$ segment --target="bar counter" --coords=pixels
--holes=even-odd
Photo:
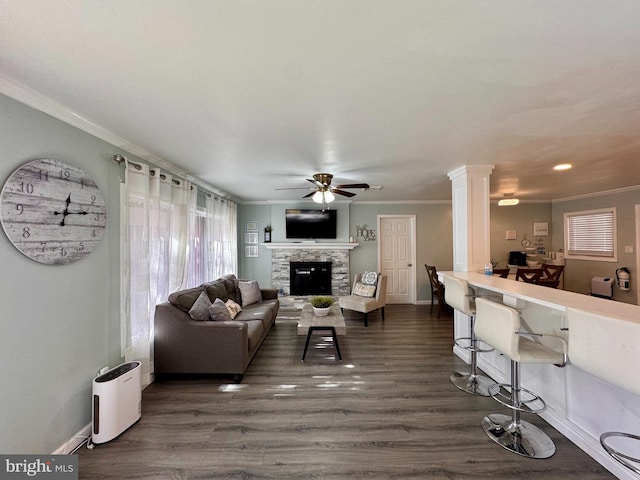
[[[541,395],[547,404],[547,410],[539,415],[584,451],[619,478],[638,480],[637,476],[612,459],[602,448],[599,441],[600,435],[607,431],[621,431],[640,435],[640,397],[572,365],[569,354],[569,363],[563,368],[550,365],[522,365],[522,386]],[[602,322],[619,321],[640,325],[640,306],[633,305],[474,272],[438,272],[439,279],[446,285],[446,277],[453,276],[465,280],[474,288],[476,294],[518,309],[521,315],[523,328],[531,332],[563,336],[571,346],[571,333],[568,329],[567,308],[597,314]],[[478,354],[478,366],[486,374],[497,382],[510,383],[510,360],[498,352]],[[469,336],[469,318],[456,311],[454,318],[454,337]],[[640,337],[636,356],[630,356],[630,364],[618,366],[633,372],[640,372]],[[469,351],[454,346],[453,352],[468,363]],[[556,339],[543,337],[542,341],[553,348],[560,348]],[[619,345],[611,344],[610,349],[623,348]],[[495,412],[500,411],[500,405],[496,403]]]

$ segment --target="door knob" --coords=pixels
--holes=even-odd
[[[408,267],[412,267],[412,264],[410,263],[409,262]]]

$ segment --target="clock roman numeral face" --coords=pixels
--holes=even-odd
[[[45,264],[68,264],[83,258],[95,249],[103,236],[106,225],[106,209],[104,199],[97,186],[80,168],[63,161],[52,159],[33,160],[18,168],[6,181],[0,196],[2,226],[7,236],[16,248],[28,257]]]

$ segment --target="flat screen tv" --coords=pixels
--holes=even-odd
[[[289,239],[337,239],[337,210],[293,209],[286,209],[285,215],[286,219],[286,237]]]

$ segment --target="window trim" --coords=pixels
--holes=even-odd
[[[564,212],[564,243],[565,259],[595,261],[616,263],[618,261],[617,220],[617,211],[616,207],[609,207],[607,208],[595,209],[591,210],[568,212]],[[613,256],[589,255],[571,255],[569,248],[569,217],[594,215],[604,213],[611,213],[613,217]]]

